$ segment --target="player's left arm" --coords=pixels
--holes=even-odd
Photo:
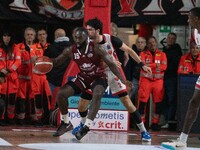
[[[53,63],[54,66],[58,66],[64,63],[66,59],[71,58],[72,52],[72,47],[66,47],[60,55],[55,58],[52,59]]]
[[[113,73],[125,84],[125,81],[119,70],[119,69],[116,63],[113,58],[113,56],[109,55],[103,47],[97,44],[96,46],[95,44],[95,53],[101,57],[102,59],[108,66]]]
[[[140,66],[143,70],[151,74],[152,73],[151,68],[143,64],[140,58],[137,54],[137,53],[124,43],[123,43],[121,47],[119,48],[130,55]]]

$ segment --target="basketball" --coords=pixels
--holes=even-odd
[[[53,63],[51,59],[50,58],[46,56],[42,56],[42,57],[37,58],[34,66],[33,72],[37,74],[45,74],[51,71],[52,67],[53,67]]]

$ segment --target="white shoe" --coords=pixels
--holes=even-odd
[[[165,129],[169,128],[169,124],[168,123],[166,124],[160,127],[163,129]]]
[[[185,150],[187,146],[187,144],[180,141],[181,140],[175,140],[177,141],[169,142],[164,142],[160,144],[165,148],[169,149],[170,150]]]

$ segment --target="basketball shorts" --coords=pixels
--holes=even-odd
[[[111,70],[106,70],[107,79],[108,83],[109,88],[110,87],[112,94],[116,96],[117,95],[121,94],[125,92],[127,92],[127,90],[126,85],[122,83],[120,79],[113,74]]]

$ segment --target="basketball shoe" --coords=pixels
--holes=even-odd
[[[187,146],[187,144],[182,142],[183,141],[180,141],[179,137],[177,140],[170,142],[165,142],[161,143],[161,146],[170,150],[185,150]]]
[[[81,121],[80,124],[72,130],[72,134],[75,135],[75,133],[81,129],[84,125]]]
[[[63,135],[65,133],[68,131],[72,130],[73,128],[73,126],[71,122],[67,123],[69,124],[65,123],[63,122],[65,121],[61,121],[61,123],[57,130],[53,135],[54,137]]]
[[[90,131],[89,127],[87,127],[86,125],[81,128],[80,129],[80,130],[75,133],[75,137],[79,140],[80,140]]]
[[[151,141],[151,137],[149,132],[147,132],[143,131],[142,133],[141,131],[141,138],[143,142],[150,142]]]

